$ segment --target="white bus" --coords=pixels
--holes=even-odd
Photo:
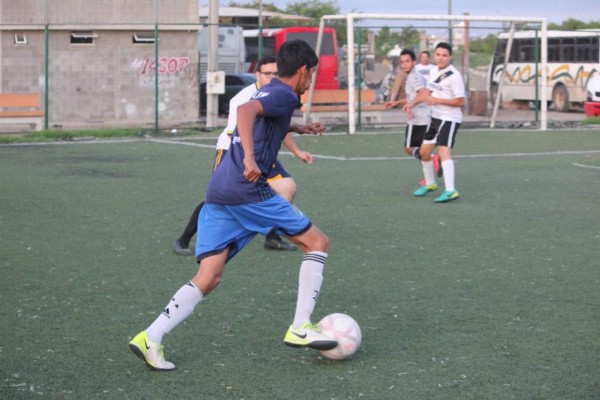
[[[217,69],[226,73],[240,73],[244,71],[245,54],[244,33],[243,29],[239,26],[219,26],[218,33],[218,42],[217,59],[218,65]],[[199,72],[200,76],[200,82],[206,81],[206,74],[208,69],[209,47],[209,30],[207,26],[202,26],[199,32],[199,41],[198,39],[200,64]]]
[[[556,110],[565,112],[569,110],[573,104],[580,104],[586,101],[586,87],[589,80],[600,72],[600,31],[547,31],[547,45],[548,49],[547,68],[548,83],[547,88],[547,98],[553,103]],[[541,31],[530,31],[514,32],[512,44],[505,75],[503,69],[509,33],[503,33],[499,35],[495,52],[488,74],[488,85],[491,102],[495,101],[500,77],[504,76],[501,91],[501,101],[535,101],[541,97],[541,93],[536,88],[536,74],[539,85],[541,74],[539,61],[541,52]]]

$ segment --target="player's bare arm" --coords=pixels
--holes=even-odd
[[[432,105],[444,105],[454,107],[462,107],[465,105],[465,101],[464,97],[460,97],[453,99],[444,99],[430,96],[426,101],[427,104]]]
[[[300,125],[294,124],[290,125],[288,132],[294,132],[300,134],[308,134],[317,135],[317,134],[321,135],[325,130],[324,126],[319,122],[309,124],[305,125]]]
[[[426,102],[427,98],[430,97],[431,92],[427,89],[426,88],[422,88],[417,91],[417,94],[415,98],[410,102],[406,104],[402,108],[404,112],[406,112],[410,119],[413,115],[412,111],[412,108],[418,104]]]
[[[401,98],[403,99],[389,101],[384,103],[384,106],[386,109],[399,107],[403,106],[407,104],[407,99],[405,98]]]
[[[311,153],[303,150],[299,147],[292,134],[288,133],[284,139],[283,142],[287,149],[299,159],[306,163],[311,164],[313,160],[313,157]]]
[[[254,153],[254,146],[252,134],[253,127],[257,116],[262,115],[263,111],[262,104],[258,101],[252,100],[239,106],[237,110],[238,116],[237,127],[241,141],[242,147],[244,151],[244,163],[245,169],[243,174],[246,179],[252,182],[255,182],[260,178],[261,172],[255,160]]]

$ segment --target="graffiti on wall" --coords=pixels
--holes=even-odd
[[[131,64],[131,69],[139,73],[139,88],[153,88],[155,84],[155,73],[158,69],[160,88],[175,88],[179,80],[179,76],[186,76],[188,72],[187,70],[191,63],[189,57],[160,57],[158,60],[158,68],[154,57],[147,57],[143,59],[135,59]]]

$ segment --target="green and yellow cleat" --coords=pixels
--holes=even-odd
[[[335,348],[338,344],[337,340],[328,336],[324,335],[319,332],[318,328],[309,322],[296,329],[290,326],[284,338],[284,343],[289,346],[294,347],[306,347],[321,350],[329,350]]]
[[[418,197],[422,197],[426,195],[429,192],[437,190],[439,186],[438,185],[437,183],[432,183],[434,184],[420,186],[414,193],[414,196]]]
[[[433,201],[436,203],[444,203],[452,201],[458,199],[460,196],[459,192],[455,190],[456,191],[444,191],[441,196],[440,196]]]
[[[162,345],[154,343],[149,339],[145,331],[142,331],[129,342],[129,347],[133,353],[143,361],[150,369],[160,371],[169,371],[175,369],[175,364],[165,360]]]

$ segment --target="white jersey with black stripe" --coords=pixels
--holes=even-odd
[[[430,78],[428,82],[428,88],[432,93],[432,97],[444,99],[456,99],[465,97],[465,85],[461,73],[452,65],[440,70],[437,67],[431,71]],[[441,120],[450,121],[461,123],[463,118],[461,107],[449,106],[440,104],[436,104],[431,107],[431,114],[432,118],[436,118]]]

